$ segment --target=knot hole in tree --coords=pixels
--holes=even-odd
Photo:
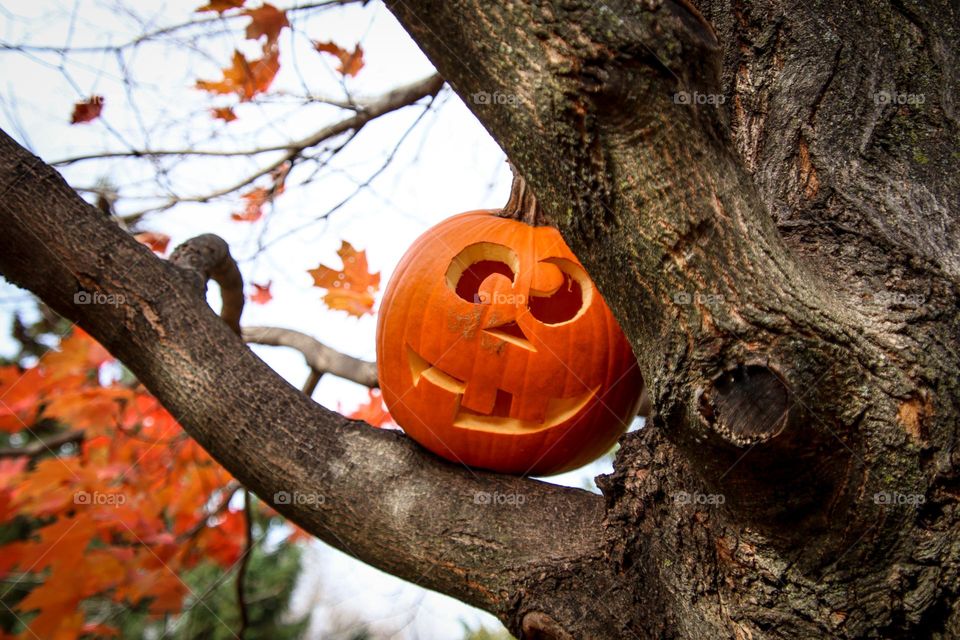
[[[825,532],[831,527],[830,510],[847,502],[843,495],[851,469],[850,451],[827,429],[817,428],[817,418],[808,412],[779,373],[766,364],[744,363],[727,370],[712,380],[699,395],[698,407],[701,430],[691,438],[683,438],[683,446],[709,491],[723,495],[725,507],[739,520],[777,537],[781,543],[789,544],[818,532]]]
[[[786,426],[791,402],[790,393],[781,378],[765,365],[749,364],[730,369],[714,380],[711,386],[700,397],[700,414],[710,429],[732,444],[739,446],[747,446],[768,440],[779,435]]]

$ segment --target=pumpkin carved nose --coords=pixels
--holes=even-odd
[[[489,327],[483,331],[488,334],[527,350],[534,352],[538,351],[528,338],[515,320],[509,322]]]

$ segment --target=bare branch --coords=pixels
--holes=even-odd
[[[301,390],[306,396],[311,397],[324,374],[316,369],[311,368],[309,374],[302,387]]]
[[[220,489],[221,498],[217,505],[202,517],[190,528],[177,536],[176,540],[179,545],[191,539],[207,528],[210,518],[217,516],[227,510],[229,504],[236,492],[243,488],[237,481],[231,481]]]
[[[201,280],[200,290],[205,292],[207,280],[214,279],[220,286],[222,300],[221,317],[224,321],[235,333],[240,334],[239,324],[245,300],[243,292],[243,283],[242,276],[236,263],[230,254],[229,248],[225,241],[213,234],[205,234],[188,240],[176,248],[169,258],[171,263],[200,276]]]
[[[69,443],[79,443],[83,441],[84,435],[84,431],[66,431],[50,437],[37,440],[22,447],[16,447],[0,448],[0,458],[10,458],[23,457],[34,458],[47,453],[53,453],[59,447]]]
[[[253,524],[252,493],[244,488],[243,492],[244,506],[243,510],[244,524],[244,546],[236,578],[236,590],[237,604],[240,620],[240,624],[236,634],[239,639],[244,639],[249,626],[249,616],[248,605],[245,595],[245,587],[247,574],[254,544],[253,533]]]
[[[364,109],[345,119],[325,127],[317,132],[298,141],[267,150],[287,150],[280,158],[233,184],[201,196],[174,198],[165,204],[129,214],[120,218],[128,224],[134,222],[148,213],[169,209],[181,202],[207,202],[234,192],[290,162],[295,161],[304,151],[340,134],[358,130],[373,119],[414,103],[425,97],[437,95],[444,83],[441,76],[435,74],[426,78],[393,90],[369,102]]]
[[[241,12],[223,15],[219,14],[200,17],[194,20],[150,31],[124,43],[117,45],[72,47],[68,46],[48,46],[6,43],[0,42],[0,51],[51,53],[63,55],[70,54],[92,54],[115,53],[176,32],[195,27],[203,27],[245,17]],[[311,10],[328,8],[361,2],[365,2],[369,0],[322,0],[322,1],[290,7],[282,10],[288,13],[303,12]]]
[[[245,342],[264,345],[289,347],[300,351],[311,369],[319,373],[329,373],[371,388],[378,387],[377,370],[375,363],[362,360],[343,354],[325,345],[307,334],[291,329],[272,327],[242,327],[242,336]]]

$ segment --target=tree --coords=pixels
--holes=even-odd
[[[0,270],[95,336],[183,421],[185,428],[239,480],[265,499],[288,487],[324,493],[323,505],[276,505],[280,511],[312,533],[382,569],[492,611],[522,637],[675,637],[679,638],[952,637],[959,635],[955,439],[960,422],[957,195],[957,12],[949,3],[867,5],[696,2],[519,3],[497,0],[388,0],[387,4],[503,148],[539,199],[538,220],[556,225],[596,282],[634,347],[654,405],[649,427],[624,439],[613,474],[601,479],[602,497],[526,479],[464,472],[426,454],[396,432],[365,428],[318,407],[273,374],[202,302],[204,272],[161,261],[81,200],[50,168],[2,136]],[[476,491],[525,494],[523,510],[474,509]],[[134,301],[126,308],[74,305],[77,285]]]
[[[0,447],[0,571],[5,575],[0,630],[20,632],[18,637],[140,636],[161,633],[185,637],[297,637],[306,626],[306,621],[282,622],[299,567],[299,549],[293,543],[303,532],[283,530],[275,513],[257,519],[264,506],[244,494],[244,506],[231,505],[232,498],[243,489],[183,432],[173,417],[129,376],[109,379],[110,355],[81,331],[75,330],[30,367],[0,366],[0,443],[17,445]],[[33,347],[72,328],[44,320],[17,333]],[[268,552],[260,547],[271,530],[276,541]]]

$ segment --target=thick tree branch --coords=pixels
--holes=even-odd
[[[530,480],[469,471],[436,458],[397,432],[374,429],[321,408],[274,373],[207,307],[194,278],[159,258],[79,198],[53,170],[0,132],[0,271],[12,282],[33,291],[58,312],[78,323],[127,365],[211,455],[244,484],[300,526],[347,553],[391,573],[508,617],[518,589],[548,567],[574,569],[575,563],[598,554],[603,506],[599,496]],[[106,304],[75,304],[77,288],[104,294]],[[508,505],[495,496],[514,496]]]
[[[376,363],[361,360],[341,353],[327,346],[308,335],[295,330],[275,327],[243,327],[242,336],[246,342],[264,345],[289,347],[301,352],[311,369],[319,373],[329,373],[371,388],[379,386],[377,375]]]

